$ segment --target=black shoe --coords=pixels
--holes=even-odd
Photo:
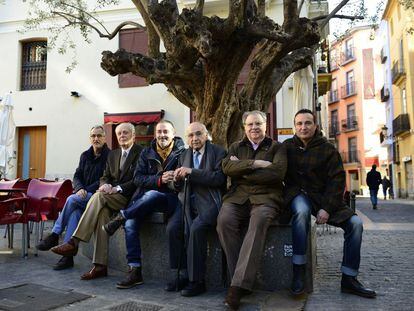
[[[121,226],[125,224],[126,220],[119,212],[118,215],[106,224],[101,227],[107,232],[109,236],[112,236],[119,228]]]
[[[181,290],[181,296],[188,297],[196,296],[206,292],[206,287],[204,282],[189,282],[189,283],[185,288]]]
[[[376,296],[376,292],[370,289],[366,288],[358,281],[356,277],[349,276],[344,274],[342,274],[341,286],[341,290],[342,292],[356,295],[368,298],[375,298]]]
[[[143,280],[141,267],[130,267],[129,271],[125,279],[117,283],[116,287],[120,289],[126,289],[134,287],[134,286],[143,284]]]
[[[55,233],[51,233],[51,234],[41,241],[40,241],[38,245],[36,245],[36,248],[41,251],[47,251],[51,249],[53,247],[58,245],[59,241],[59,235]]]
[[[377,208],[377,204],[374,204],[373,207],[374,210],[378,209]]]
[[[173,292],[174,291],[180,291],[185,287],[186,287],[189,282],[188,278],[178,278],[180,279],[176,279],[167,283],[164,289],[165,289],[165,291]]]
[[[305,280],[306,268],[306,264],[300,265],[293,264],[293,278],[291,286],[291,293],[294,295],[300,295],[304,293],[305,289]]]
[[[72,268],[74,264],[74,261],[72,256],[62,256],[62,257],[53,267],[54,270],[63,270],[68,268]]]

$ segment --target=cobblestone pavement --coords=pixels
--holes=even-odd
[[[325,233],[318,237],[317,244],[318,251],[317,256],[317,270],[314,293],[310,295],[306,304],[305,310],[414,310],[414,270],[413,266],[414,252],[414,206],[413,201],[379,201],[378,210],[373,210],[368,198],[357,198],[357,213],[361,215],[364,221],[368,220],[372,222],[370,226],[365,226],[365,231],[363,235],[362,256],[359,279],[367,286],[376,290],[378,295],[376,299],[368,299],[340,293],[340,268],[342,257],[343,231],[338,228],[336,233]],[[404,230],[400,230],[400,223],[405,223]],[[388,224],[388,226],[381,226],[381,224]]]
[[[402,310],[414,310],[414,269],[412,265],[414,257],[414,205],[412,201],[379,201],[379,210],[373,211],[367,198],[357,198],[357,209],[366,224],[363,240],[362,260],[359,279],[378,292],[377,299],[367,299],[340,293],[340,270],[343,236],[340,228],[318,236],[318,260],[314,291],[311,295],[295,300],[291,298],[287,292],[257,292],[243,300],[242,311],[253,310]],[[90,261],[85,257],[77,256],[74,268],[63,271],[52,271],[51,267],[59,257],[49,252],[41,252],[37,258],[32,255],[26,260],[20,258],[19,232],[15,232],[15,252],[9,252],[6,247],[6,239],[0,238],[0,289],[23,283],[36,283],[60,289],[68,289],[93,296],[83,301],[56,309],[65,311],[80,310],[108,310],[112,307],[127,302],[143,303],[162,307],[162,310],[225,310],[223,302],[225,291],[211,291],[198,297],[184,298],[176,293],[167,293],[162,290],[163,284],[148,282],[141,286],[128,290],[117,290],[114,285],[123,276],[121,272],[111,269],[107,278],[91,281],[81,281],[78,276],[90,268]],[[2,237],[4,226],[0,226]]]

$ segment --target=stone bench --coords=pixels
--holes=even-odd
[[[262,290],[271,290],[289,289],[292,276],[292,265],[291,261],[292,247],[291,226],[287,224],[280,224],[275,220],[269,228],[262,258],[262,264],[257,276],[255,288]],[[141,239],[143,274],[144,280],[165,282],[172,276],[169,267],[165,219],[163,213],[154,213],[142,226],[140,235]],[[222,250],[216,232],[212,229],[208,237],[207,273],[206,278],[207,288],[223,288],[227,272],[223,273],[222,262]],[[126,249],[124,235],[124,230],[119,230],[110,238],[109,249],[109,267],[127,272]],[[308,265],[306,285],[309,293],[313,290],[313,277],[316,265],[316,225],[312,222],[309,245],[307,254],[308,260]],[[92,259],[93,247],[92,241],[87,244],[82,243],[82,253]]]

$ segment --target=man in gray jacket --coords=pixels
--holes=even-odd
[[[189,125],[186,131],[186,136],[189,147],[181,156],[179,162],[180,167],[175,170],[174,175],[176,186],[181,190],[179,194],[179,199],[183,207],[185,204],[185,212],[187,256],[187,266],[189,278],[189,284],[181,290],[181,295],[186,297],[195,296],[201,294],[206,291],[204,279],[206,268],[207,246],[207,233],[209,229],[214,229],[219,210],[221,206],[221,199],[222,191],[225,187],[226,177],[222,172],[221,163],[226,154],[225,150],[219,146],[212,144],[208,139],[208,133],[204,124],[198,122],[194,122]],[[187,186],[183,185],[186,179]]]

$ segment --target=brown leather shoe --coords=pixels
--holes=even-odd
[[[78,247],[75,243],[72,237],[68,242],[51,248],[51,251],[59,255],[65,256],[67,257],[76,256],[76,255],[78,251]]]
[[[235,286],[230,286],[229,291],[228,289],[227,295],[224,302],[231,310],[238,310],[240,306],[240,301],[242,297],[247,295],[252,292],[251,291]]]
[[[97,265],[95,264],[92,269],[88,272],[84,273],[85,274],[81,275],[81,280],[90,280],[102,277],[106,277],[107,275],[107,266],[103,265]]]

